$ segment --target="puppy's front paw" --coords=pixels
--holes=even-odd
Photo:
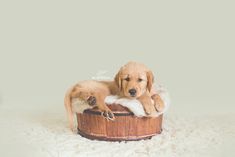
[[[109,120],[113,120],[111,121],[115,120],[115,118],[113,112],[110,110],[104,110],[106,111],[102,111],[101,114],[103,117],[109,121]]]
[[[142,99],[141,102],[145,111],[146,115],[149,116],[150,116],[156,113],[156,111],[154,107],[153,100],[152,102],[151,98],[145,98],[147,99]]]
[[[144,108],[146,115],[150,116],[155,114],[156,112],[156,111],[153,105],[151,104],[149,105],[145,105]]]
[[[155,103],[154,106],[157,112],[162,112],[164,108],[164,104],[162,103]]]
[[[152,98],[154,102],[154,106],[157,112],[162,112],[165,106],[164,103],[159,95],[155,94],[157,95],[153,95]]]

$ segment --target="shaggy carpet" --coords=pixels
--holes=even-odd
[[[39,107],[37,108],[30,107],[24,108],[20,107],[0,106],[0,155],[6,157],[10,156],[39,157],[87,157],[91,156],[112,157],[128,157],[132,156],[137,157],[165,157],[216,156],[234,156],[235,134],[235,116],[231,114],[197,115],[198,116],[188,115],[178,115],[170,113],[164,116],[163,129],[163,133],[149,140],[126,142],[116,142],[94,141],[84,138],[79,135],[72,133],[69,129],[67,123],[64,109],[61,108],[57,109]]]

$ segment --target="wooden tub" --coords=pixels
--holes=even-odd
[[[129,141],[136,140],[149,139],[153,136],[161,133],[162,127],[162,114],[158,117],[151,118],[147,117],[137,117],[131,112],[126,108],[119,105],[114,104],[112,105],[108,105],[113,112],[115,116],[115,121],[108,121],[102,117],[100,112],[94,109],[89,109],[84,111],[84,113],[77,113],[78,133],[82,136],[91,139],[110,141]]]

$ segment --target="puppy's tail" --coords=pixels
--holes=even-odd
[[[65,107],[67,112],[69,124],[70,129],[73,131],[74,131],[74,115],[72,107],[71,96],[71,94],[74,88],[74,86],[68,90],[65,95],[64,102]]]

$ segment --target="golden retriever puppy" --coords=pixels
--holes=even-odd
[[[72,87],[72,88],[68,90],[65,96],[65,105],[68,115],[69,121],[69,125],[72,130],[74,129],[74,112],[72,104],[72,99],[78,98],[82,100],[87,102],[90,106],[90,108],[97,107],[101,112],[103,117],[109,120],[114,120],[115,118],[111,110],[107,106],[104,101],[107,95],[118,95],[121,97],[125,97],[131,99],[135,99],[139,100],[142,104],[145,111],[147,115],[152,116],[158,111],[161,112],[164,106],[163,102],[160,97],[154,90],[153,85],[154,78],[152,72],[144,65],[140,63],[134,62],[129,62],[121,68],[115,77],[114,81],[98,81],[92,80],[84,81],[80,82]]]
[[[157,95],[155,91],[153,86],[154,78],[153,73],[143,64],[135,62],[129,62],[121,68],[115,77],[115,80],[119,88],[119,95],[125,97],[132,99],[136,99],[139,100],[142,104],[144,108],[147,115],[153,116],[156,112],[157,111],[161,112],[164,106],[163,102],[159,95]]]

